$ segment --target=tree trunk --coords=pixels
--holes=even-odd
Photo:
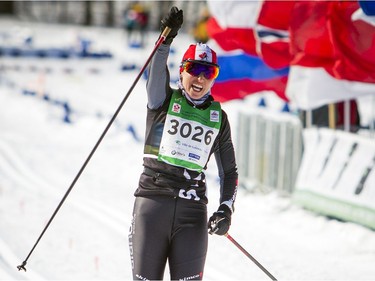
[[[0,8],[0,14],[14,14],[14,1],[1,1]]]
[[[92,1],[86,1],[84,2],[85,4],[85,16],[84,25],[89,26],[92,24]]]
[[[106,2],[107,6],[107,13],[106,24],[109,28],[110,27],[114,26],[115,18],[114,10],[115,11],[114,5],[114,1],[108,1]]]

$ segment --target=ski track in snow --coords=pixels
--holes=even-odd
[[[55,185],[45,181],[40,177],[36,176],[22,161],[15,151],[8,145],[4,141],[0,140],[0,170],[5,174],[1,175],[11,178],[16,184],[16,186],[29,192],[42,192],[51,198],[62,199],[51,187]],[[105,206],[99,202],[83,198],[73,198],[69,203],[76,209],[85,214],[85,217],[93,220],[97,223],[99,223],[106,227],[111,233],[116,233],[121,237],[126,237],[127,233],[127,227],[131,222],[124,220],[124,215],[113,209],[109,206]],[[6,246],[4,242],[0,241],[1,251],[4,263],[8,266],[15,264],[16,259],[14,254]],[[40,279],[37,274],[28,271],[27,276],[34,280],[36,276]]]
[[[41,191],[46,194],[57,199],[62,199],[62,197],[58,197],[55,192],[51,188],[54,184],[49,183],[34,174],[22,161],[10,146],[6,145],[6,143],[0,140],[0,152],[4,158],[0,158],[0,167],[9,173],[13,180],[17,180],[21,188],[26,187],[30,192],[43,190]],[[122,215],[114,210],[109,206],[105,206],[99,202],[83,198],[76,199],[71,201],[74,207],[96,220],[104,224],[122,235],[127,232],[124,226],[130,222],[124,221]]]

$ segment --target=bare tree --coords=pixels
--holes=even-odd
[[[67,23],[69,21],[69,17],[68,8],[69,2],[67,1],[58,1],[57,4],[59,7],[58,22],[61,23]]]
[[[1,1],[0,8],[0,14],[14,14],[14,1]]]
[[[84,25],[90,26],[92,23],[92,1],[86,1],[84,2],[85,4],[85,16]]]
[[[107,6],[107,10],[106,25],[110,27],[114,26],[115,20],[115,15],[114,1],[106,1]]]

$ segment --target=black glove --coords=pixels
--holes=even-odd
[[[177,35],[178,31],[181,27],[183,22],[183,11],[178,9],[177,7],[172,7],[170,11],[161,21],[161,32],[163,32],[166,26],[167,27],[171,28],[170,32],[163,43],[169,45],[171,44],[173,40]]]
[[[208,227],[210,235],[211,234],[223,235],[227,233],[230,227],[231,223],[231,217],[232,213],[228,206],[224,204],[221,204],[218,209],[218,211],[213,214],[210,218],[208,222]]]

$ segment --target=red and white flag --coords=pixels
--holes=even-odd
[[[362,20],[352,20],[352,15],[360,7],[357,1],[297,1],[293,8],[290,24],[290,49],[292,58],[286,93],[289,99],[294,102],[297,107],[304,109],[315,108],[326,104],[355,98],[364,95],[375,94],[375,27]]]

